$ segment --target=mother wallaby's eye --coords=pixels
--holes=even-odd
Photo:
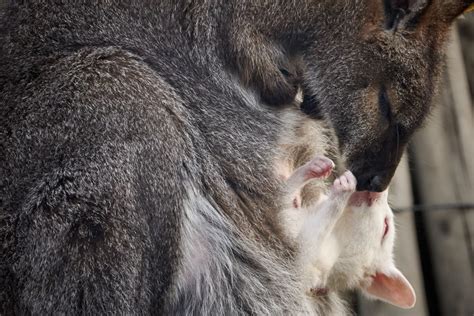
[[[385,86],[382,86],[379,93],[379,106],[382,116],[390,122],[392,118],[392,115],[391,106],[388,94],[386,89]]]
[[[385,238],[389,231],[389,227],[388,220],[386,217],[384,220],[384,228],[382,240],[385,239]]]

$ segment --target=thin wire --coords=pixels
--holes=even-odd
[[[447,203],[443,204],[419,204],[411,206],[404,207],[398,208],[393,208],[394,212],[405,212],[409,211],[414,212],[427,212],[431,211],[454,210],[463,210],[463,211],[467,210],[474,211],[474,203]]]

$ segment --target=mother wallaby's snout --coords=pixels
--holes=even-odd
[[[407,139],[401,132],[397,126],[389,126],[383,134],[373,138],[372,142],[369,141],[365,142],[363,141],[358,143],[358,148],[354,147],[354,155],[350,156],[347,162],[348,168],[353,171],[358,181],[357,190],[362,191],[384,192],[394,174],[405,149],[407,143]]]

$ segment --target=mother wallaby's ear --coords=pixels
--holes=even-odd
[[[408,29],[412,28],[416,26],[420,18],[430,5],[432,1],[428,0],[383,0],[384,4],[386,19],[386,28],[389,30],[396,31],[400,29]]]
[[[468,6],[463,12],[466,13],[473,12],[474,10],[474,1],[471,1],[471,2]]]
[[[450,22],[449,18],[451,21],[456,18],[460,15],[474,10],[474,0],[445,0],[442,5],[444,6],[445,12],[449,22]]]
[[[395,32],[399,30],[410,30],[416,28],[424,16],[428,16],[427,20],[436,23],[443,23],[450,24],[460,15],[469,11],[474,10],[474,0],[383,0],[386,19],[386,29]]]

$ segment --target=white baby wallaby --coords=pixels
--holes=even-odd
[[[387,202],[388,191],[382,193],[366,192],[356,192],[356,179],[351,171],[347,171],[334,181],[327,195],[322,195],[317,203],[303,208],[299,200],[300,190],[310,181],[316,179],[325,179],[331,174],[334,164],[329,158],[319,156],[296,170],[287,180],[288,195],[286,197],[287,208],[282,213],[290,237],[294,239],[300,248],[299,259],[307,283],[308,293],[312,295],[325,295],[328,291],[359,288],[368,296],[382,300],[402,308],[410,308],[414,306],[416,298],[413,288],[404,276],[395,266],[393,258],[395,231],[393,213]]]

